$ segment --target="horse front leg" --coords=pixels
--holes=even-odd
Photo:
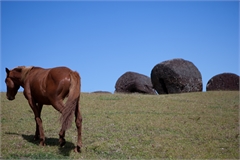
[[[45,137],[43,129],[42,122],[41,118],[38,116],[36,117],[35,115],[35,119],[37,126],[38,124],[38,127],[39,131],[38,129],[39,134],[40,144],[38,145],[42,146],[45,146]],[[36,138],[36,135],[35,136]]]
[[[40,117],[42,108],[42,105],[38,105],[33,101],[35,100],[29,99],[28,100],[29,104],[31,107],[33,111],[35,116],[36,126],[36,130],[34,138],[37,139],[39,138],[40,140],[40,144],[38,145],[42,146],[45,146],[45,137],[43,128],[42,123],[42,121]]]
[[[74,150],[76,152],[81,152],[82,142],[81,133],[82,135],[82,118],[80,110],[80,107],[78,103],[75,111],[75,121],[78,135],[77,140],[77,145]]]
[[[34,140],[39,140],[40,138],[39,126],[36,120],[36,129],[35,133]],[[42,104],[38,104],[37,106],[38,114],[39,112],[39,117],[41,117],[41,113],[43,105]]]
[[[66,141],[64,137],[65,137],[65,130],[61,129],[59,133],[59,141],[60,147],[63,147],[65,145]]]

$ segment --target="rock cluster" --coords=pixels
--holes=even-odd
[[[162,94],[185,93],[188,92],[200,92],[203,90],[202,77],[200,72],[196,66],[191,62],[180,58],[178,59],[167,60],[155,65],[151,71],[151,78],[142,74],[134,72],[127,72],[120,76],[117,81],[115,85],[115,92],[130,93],[134,93],[157,94],[155,93]],[[206,89],[207,91],[218,90],[239,90],[239,82],[240,78],[238,75],[231,73],[223,73],[215,76],[210,79],[207,84]]]

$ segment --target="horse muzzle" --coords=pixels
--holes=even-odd
[[[10,100],[10,101],[15,99],[16,98],[11,96],[6,98],[9,100]]]

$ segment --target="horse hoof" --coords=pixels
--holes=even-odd
[[[43,142],[40,142],[39,146],[45,146],[47,145]]]
[[[63,141],[60,141],[60,147],[63,147],[66,143],[65,139],[61,140]]]
[[[38,135],[37,137],[35,134],[34,138],[34,142],[35,141],[40,139]]]
[[[79,153],[81,152],[81,147],[77,146],[76,146],[74,150],[74,152]]]

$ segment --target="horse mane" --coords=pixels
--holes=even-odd
[[[23,81],[27,78],[26,77],[31,69],[34,67],[32,66],[27,67],[25,66],[19,66],[15,69],[20,69],[21,71],[21,81]]]

